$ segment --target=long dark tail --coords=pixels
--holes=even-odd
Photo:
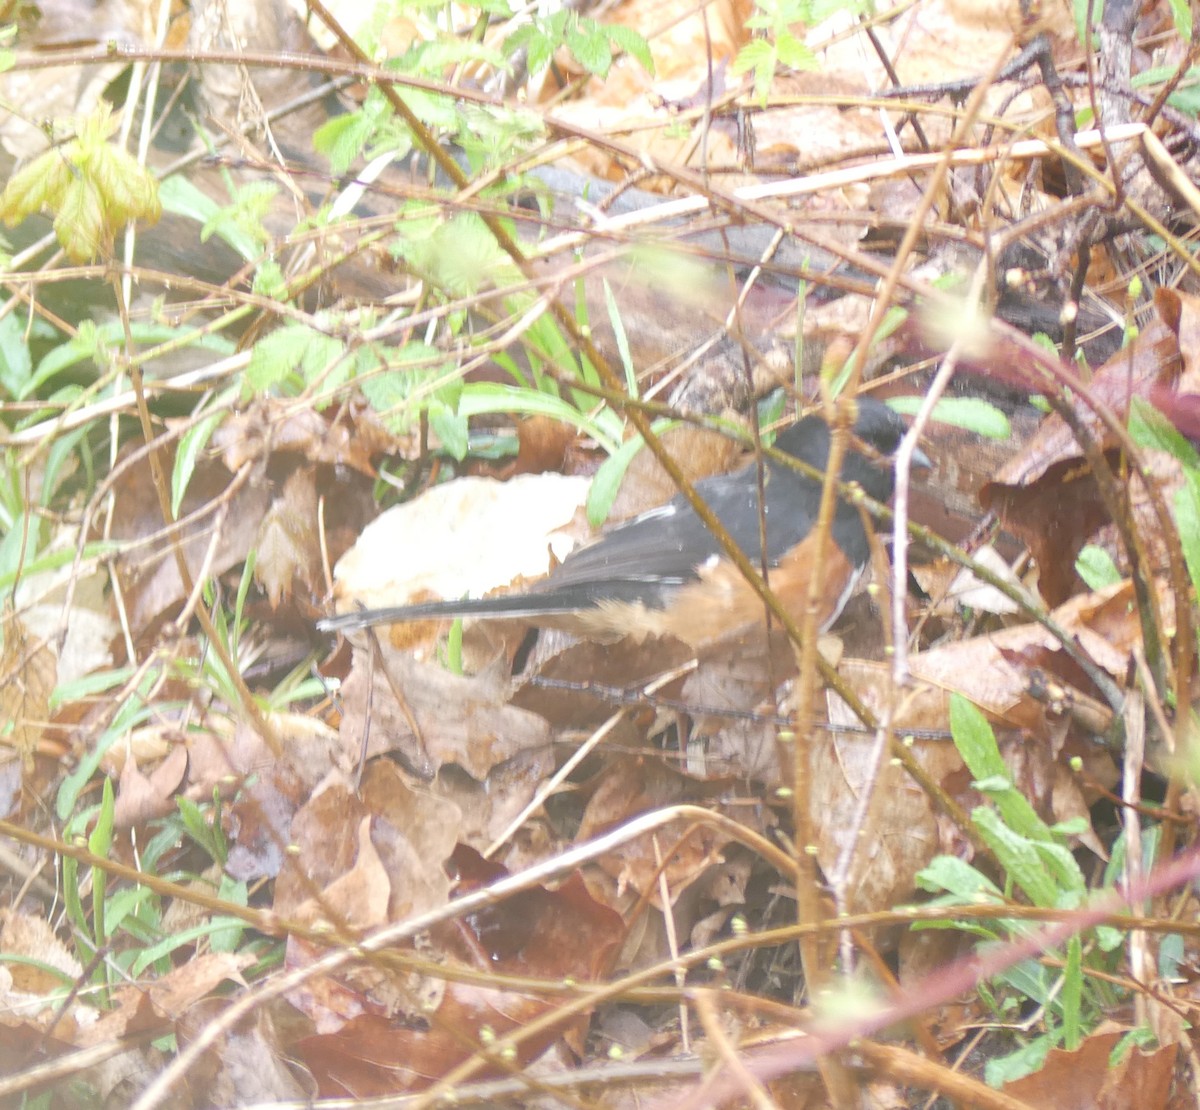
[[[579,607],[579,599],[565,599],[549,593],[544,595],[515,594],[474,600],[438,601],[402,606],[358,610],[318,620],[316,628],[326,632],[347,632],[371,626],[431,619],[449,619],[458,617],[531,619],[552,614],[573,612]]]

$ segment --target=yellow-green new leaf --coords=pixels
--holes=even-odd
[[[63,196],[62,202],[54,222],[54,229],[60,245],[71,260],[77,263],[84,263],[95,259],[103,247],[111,238],[111,234],[106,234],[103,206],[99,192],[91,181],[84,177],[73,179]]]
[[[43,207],[57,209],[67,188],[73,179],[71,168],[62,151],[55,149],[44,153],[11,177],[0,197],[0,216],[9,227],[14,227],[25,219],[41,211]]]

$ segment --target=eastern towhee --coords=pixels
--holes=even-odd
[[[594,637],[671,635],[698,650],[764,621],[765,605],[682,495],[619,525],[572,553],[542,581],[523,592],[474,600],[439,601],[345,613],[317,622],[322,631],[349,631],[372,625],[438,618],[514,618]],[[821,498],[822,482],[767,457],[764,464],[764,504],[760,513],[758,471],[753,461],[734,473],[696,481],[695,489],[755,567],[762,566],[761,525],[765,531],[768,584],[788,611],[800,615],[807,603],[810,578],[817,569],[813,533]],[[891,459],[906,429],[900,417],[879,401],[860,398],[853,433],[856,449],[847,451],[839,479],[856,483],[877,502],[890,499],[894,483]],[[870,559],[869,542],[858,507],[839,497],[823,564],[822,605],[818,615],[822,632],[837,618]],[[821,415],[810,415],[778,433],[774,447],[821,472],[829,456],[830,428]],[[919,449],[913,456],[915,466],[931,465]]]

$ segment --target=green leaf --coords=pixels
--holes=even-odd
[[[200,847],[209,854],[213,861],[219,866],[224,866],[226,855],[224,851],[223,838],[209,821],[196,803],[182,796],[177,796],[176,802],[181,819],[188,836]]]
[[[346,173],[350,166],[360,154],[374,130],[374,123],[360,110],[331,118],[319,127],[313,135],[313,146],[316,151],[326,156],[329,161],[331,173],[339,177]]]
[[[26,320],[19,312],[10,312],[0,320],[0,386],[14,399],[23,397],[32,372],[32,358],[26,336]]]
[[[949,715],[952,736],[961,756],[975,779],[981,781],[993,778],[999,778],[1011,783],[1007,767],[999,751],[991,725],[976,705],[960,694],[954,693],[950,696]]]
[[[224,419],[225,412],[214,412],[200,420],[184,433],[179,442],[171,478],[171,498],[172,514],[177,518],[190,481],[194,473],[197,459],[207,445],[213,432]]]
[[[412,342],[400,348],[362,348],[357,354],[358,385],[373,409],[398,431],[405,431],[436,392],[443,402],[457,407],[457,399],[448,392],[452,384],[457,389],[457,383],[446,381],[454,370],[442,351],[420,342]]]
[[[655,67],[650,47],[645,38],[631,26],[615,25],[606,25],[606,31],[611,41],[637,61],[649,75],[655,76]]]
[[[60,206],[66,190],[74,178],[73,168],[62,149],[54,149],[39,156],[10,178],[0,198],[0,216],[8,227],[14,227],[25,219],[40,212],[44,208],[55,210]]]
[[[53,225],[59,244],[72,261],[82,264],[94,260],[112,236],[112,230],[106,223],[101,196],[94,183],[88,178],[81,177],[72,181],[64,193]]]
[[[1076,571],[1090,590],[1099,590],[1108,586],[1114,585],[1122,580],[1122,576],[1111,556],[1106,550],[1095,545],[1086,545],[1081,551],[1076,561]]]
[[[1060,996],[1060,1005],[1062,1013],[1062,1024],[1063,1046],[1066,1051],[1076,1051],[1083,1039],[1082,1016],[1082,989],[1083,985],[1082,948],[1080,937],[1077,933],[1069,939],[1067,946],[1067,955],[1062,992]]]
[[[429,236],[421,239],[410,239],[401,245],[403,255],[417,271],[429,275],[446,294],[458,297],[472,295],[485,285],[500,284],[516,273],[511,260],[500,248],[491,232],[476,213],[461,213],[435,227]]]
[[[329,370],[344,353],[344,345],[338,340],[324,334],[305,324],[289,323],[275,330],[256,342],[243,379],[243,396],[253,396],[277,385],[296,372],[302,372],[305,382],[310,382],[322,373]]]
[[[223,221],[218,218],[222,210],[215,201],[182,175],[173,175],[160,183],[159,194],[164,210],[199,223],[204,228],[212,228],[221,239],[245,260],[252,261],[261,254],[259,238],[245,232],[232,221]]]
[[[589,416],[562,399],[550,394],[499,383],[468,383],[463,390],[459,411],[466,417],[499,413],[547,416],[567,423],[595,439],[610,454],[618,450],[621,444],[601,416]]]
[[[965,861],[953,856],[938,856],[916,874],[916,881],[920,888],[931,892],[946,891],[966,903],[975,903],[982,900],[997,901],[1002,900],[1002,892],[989,878]]]
[[[951,731],[956,747],[974,778],[976,788],[993,798],[1006,824],[1020,837],[1050,842],[1053,836],[1025,798],[1013,786],[1011,776],[1000,752],[991,726],[981,711],[961,694],[953,693],[950,699],[950,717]]]
[[[115,800],[111,777],[105,776],[102,789],[102,799],[95,824],[88,840],[89,851],[95,856],[106,859],[111,851],[115,811]],[[98,947],[107,943],[109,934],[105,916],[106,904],[107,874],[102,867],[92,867],[92,876],[93,937]]]
[[[1049,908],[1056,907],[1058,899],[1058,888],[1046,870],[1033,843],[1004,824],[996,812],[986,807],[977,807],[972,813],[972,820],[985,842],[1014,884],[1022,890],[1034,905]]]
[[[255,272],[252,289],[255,294],[271,299],[278,300],[286,299],[288,282],[278,261],[273,258],[264,258],[257,267]]]
[[[156,222],[162,214],[156,179],[128,152],[107,142],[98,142],[86,166],[99,193],[106,218],[113,232],[130,220],[140,219],[150,223]]]
[[[629,396],[636,399],[639,395],[638,382],[627,334],[620,314],[620,310],[607,278],[602,282],[607,311],[626,378],[626,387]]]
[[[29,564],[41,549],[47,523],[38,515],[23,511],[16,513],[6,535],[0,536],[0,574],[6,582],[22,568],[28,573]]]
[[[730,67],[731,72],[738,75],[754,70],[765,65],[773,65],[775,61],[775,50],[766,39],[756,38],[745,44],[739,52]]]
[[[306,355],[308,344],[313,332],[307,326],[299,324],[288,324],[269,333],[255,343],[244,377],[244,395],[256,395],[281,382],[298,369]]]
[[[65,911],[68,919],[74,927],[77,944],[85,951],[89,958],[95,952],[91,939],[91,931],[82,904],[80,889],[79,864],[76,860],[70,857],[63,857],[62,866],[62,887]]]
[[[933,419],[939,422],[962,428],[984,437],[999,440],[1008,439],[1011,435],[1011,425],[1007,417],[1000,409],[988,402],[978,398],[943,398],[935,405]],[[906,415],[915,415],[923,403],[923,398],[907,396],[889,398],[887,403],[894,411]]]
[[[1185,560],[1194,589],[1200,597],[1200,491],[1197,487],[1197,475],[1193,472],[1185,472],[1185,482],[1176,492],[1173,501],[1176,522]]]
[[[514,32],[505,42],[505,51],[510,54],[522,48],[526,50],[527,67],[531,76],[540,75],[551,63],[557,44],[534,24],[528,24]]]
[[[233,919],[230,923],[222,927],[214,928],[209,935],[209,944],[213,951],[227,953],[236,952],[241,945],[246,929],[246,923],[238,919]],[[217,894],[224,902],[244,907],[248,905],[248,891],[247,884],[223,874],[220,879]]]
[[[130,667],[122,667],[113,670],[99,671],[80,677],[69,683],[62,683],[56,687],[51,700],[51,708],[54,709],[116,689],[129,679],[134,670]]]
[[[1065,846],[1045,840],[1034,839],[1033,844],[1043,863],[1054,879],[1060,892],[1059,904],[1061,908],[1071,908],[1081,900],[1087,889],[1087,882],[1072,852]]]
[[[1163,413],[1142,398],[1133,397],[1129,414],[1129,433],[1135,444],[1169,453],[1186,467],[1200,471],[1200,457],[1194,447],[1167,418]]]
[[[1159,410],[1142,399],[1135,397],[1130,407],[1129,422],[1129,433],[1137,445],[1168,453],[1182,464],[1184,483],[1175,493],[1173,504],[1176,524],[1193,588],[1200,591],[1200,457],[1195,448]]]
[[[190,947],[198,938],[213,937],[230,929],[239,930],[245,929],[245,923],[239,918],[226,915],[219,915],[207,919],[199,924],[169,935],[156,944],[142,949],[131,964],[130,971],[132,975],[139,976],[160,959],[184,947]]]
[[[263,221],[279,191],[279,187],[270,181],[259,180],[250,182],[240,187],[232,203],[216,209],[200,229],[200,240],[205,242],[215,234],[232,244],[238,235],[252,243],[252,253],[247,256],[248,260],[256,259],[265,245],[270,242],[271,236],[264,226]]]
[[[580,19],[575,27],[567,31],[566,38],[566,45],[575,59],[590,73],[601,78],[606,77],[612,64],[612,50],[607,36],[593,20]]]
[[[780,63],[796,70],[808,71],[818,68],[818,62],[815,53],[802,41],[789,33],[781,33],[776,40],[775,51]]]
[[[1005,1084],[1032,1074],[1042,1068],[1050,1051],[1057,1044],[1057,1035],[1046,1034],[1038,1037],[1018,1050],[1002,1058],[989,1060],[985,1066],[985,1079],[989,1086],[1000,1089]]]
[[[435,398],[428,403],[427,409],[431,429],[435,432],[443,447],[455,460],[461,461],[466,457],[469,445],[468,424],[466,416],[456,411],[450,406]]]
[[[601,464],[593,478],[586,501],[586,513],[589,524],[594,528],[600,527],[606,520],[625,474],[633,458],[645,445],[640,435],[626,441]],[[680,422],[659,420],[651,426],[656,435],[661,435],[669,430],[680,426]]]
[[[1088,30],[1088,17],[1090,12],[1093,28],[1100,26],[1104,9],[1104,0],[1072,0],[1072,6],[1077,37],[1080,44],[1090,49]]]

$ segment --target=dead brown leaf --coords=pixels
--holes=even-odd
[[[728,836],[709,827],[697,827],[691,821],[680,820],[614,849],[598,861],[599,867],[616,881],[618,893],[630,888],[639,895],[648,895],[653,905],[662,907],[657,878],[662,871],[672,902],[712,867],[722,862],[721,851],[728,842]],[[658,760],[626,757],[613,760],[594,788],[577,835],[581,841],[600,835],[637,815],[675,804],[701,801],[704,794],[713,790],[671,769]]]
[[[175,811],[173,796],[182,782],[188,767],[187,747],[181,743],[171,746],[168,754],[149,775],[142,774],[134,758],[126,758],[123,765],[115,804],[114,823],[117,828],[127,829]]]
[[[4,744],[13,749],[27,768],[31,765],[50,715],[50,699],[57,682],[56,656],[51,646],[45,639],[29,636],[20,619],[13,617],[5,622],[3,647],[0,651],[0,719],[7,723]]]
[[[244,483],[235,493],[222,529],[214,533],[212,511],[228,494],[232,475],[220,464],[202,461],[196,468],[178,516],[187,523],[167,532],[148,465],[128,467],[115,485],[112,537],[124,546],[114,565],[125,604],[125,614],[135,640],[140,640],[151,628],[174,612],[186,596],[174,553],[176,541],[182,549],[191,577],[200,573],[211,545],[214,549],[210,573],[220,575],[245,561],[269,505],[269,491],[258,483]]]
[[[582,531],[573,520],[586,495],[587,480],[553,474],[521,475],[507,482],[468,477],[446,483],[386,512],[364,529],[352,549],[339,561],[335,570],[335,595],[343,609],[355,603],[371,608],[433,598],[477,597],[525,578],[541,577],[574,546]]]
[[[396,753],[410,770],[428,782],[445,763],[457,764],[482,783],[494,767],[521,753],[550,745],[550,728],[542,718],[508,704],[508,683],[498,667],[472,676],[457,675],[435,665],[421,663],[404,654],[386,648],[374,667],[365,652],[355,652],[355,664],[343,687],[344,714],[341,732],[352,746],[369,736],[368,755]]]
[[[1038,563],[1040,591],[1051,605],[1061,604],[1079,586],[1074,564],[1080,550],[1109,518],[1095,481],[1068,425],[1055,413],[1045,418],[1039,431],[980,493],[980,503],[996,512],[1006,528],[1025,542]],[[1179,330],[1186,316],[1188,335],[1200,328],[1200,304],[1164,293],[1156,303],[1160,313],[1128,347],[1096,372],[1089,389],[1123,420],[1134,396],[1160,399],[1178,394],[1183,366]],[[1130,483],[1131,507],[1139,532],[1150,541],[1159,531],[1142,483]],[[1077,417],[1103,448],[1113,448],[1110,435],[1089,407],[1076,403]],[[1151,464],[1152,479],[1167,490],[1178,482],[1179,466],[1174,460],[1161,456]],[[1162,567],[1164,548],[1161,538],[1152,544],[1156,567]],[[1193,382],[1187,387],[1200,391],[1200,386]]]
[[[1074,1051],[1052,1049],[1039,1072],[1004,1085],[1004,1092],[1035,1106],[1053,1107],[1057,1110],[1122,1110],[1133,1105],[1142,1110],[1160,1110],[1168,1105],[1178,1047],[1171,1045],[1147,1052],[1132,1046],[1115,1065],[1110,1064],[1110,1057],[1123,1034],[1116,1031],[1092,1034]]]
[[[315,1092],[312,1080],[295,1061],[287,1045],[298,1019],[284,1006],[258,1006],[253,1012],[209,1046],[188,1076],[187,1093],[196,1106],[229,1106],[310,1100]],[[207,1035],[206,1029],[228,1004],[225,1000],[209,999],[190,1007],[176,1023],[176,1034],[184,1045]]]
[[[317,494],[314,470],[310,467],[299,467],[288,476],[264,517],[256,541],[255,581],[266,592],[271,609],[276,609],[290,598],[295,588],[314,606],[326,594],[317,526]]]
[[[423,955],[434,947],[439,957],[479,971],[481,980],[437,984],[375,967],[340,984],[314,984],[323,1006],[319,1034],[302,1039],[294,1049],[316,1077],[322,1093],[365,1097],[421,1089],[479,1049],[482,1037],[502,1036],[552,1009],[553,1001],[486,985],[487,974],[534,976],[558,981],[565,977],[591,981],[608,971],[624,928],[619,916],[592,900],[577,875],[552,892],[537,887],[434,930]],[[447,864],[463,892],[501,878],[507,872],[461,846]],[[523,1067],[579,1020],[565,1021],[523,1042],[514,1062]],[[315,997],[298,996],[293,1000],[307,1011]],[[292,945],[294,958],[309,958],[304,946]],[[333,1001],[348,1020],[338,1021],[329,1005]],[[380,1003],[388,999],[387,1016]]]

